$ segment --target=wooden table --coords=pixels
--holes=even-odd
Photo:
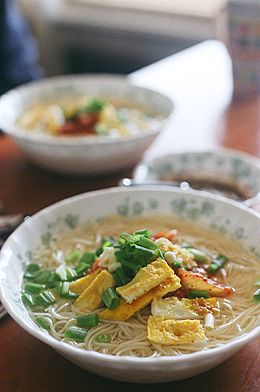
[[[215,41],[208,41],[145,68],[131,75],[133,82],[168,93],[174,100],[176,108],[175,113],[166,130],[147,152],[146,156],[151,157],[183,150],[204,150],[222,145],[260,156],[260,97],[253,97],[245,101],[231,102],[232,90],[231,61],[223,45]],[[107,392],[126,391],[147,392],[159,391],[204,392],[256,392],[260,390],[260,360],[259,339],[252,342],[235,356],[211,371],[188,380],[158,385],[132,385],[103,379],[80,369],[63,358],[51,349],[31,336],[17,325],[10,317],[6,316],[0,323],[0,392],[77,391],[92,391],[103,390]],[[56,175],[40,170],[29,163],[23,153],[19,151],[9,138],[2,136],[0,140],[0,200],[4,203],[6,213],[14,213],[24,211],[31,214],[48,205],[69,196],[87,191],[116,185],[121,176],[131,176],[131,171],[93,178],[74,178]]]

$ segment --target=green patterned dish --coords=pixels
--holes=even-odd
[[[71,231],[82,224],[99,221],[112,214],[126,217],[152,215],[167,215],[189,220],[193,225],[200,225],[224,234],[237,242],[252,253],[252,257],[260,257],[260,216],[255,212],[234,201],[218,196],[204,192],[194,191],[187,191],[171,188],[145,187],[147,188],[115,188],[93,192],[73,197],[60,202],[41,211],[25,221],[9,238],[4,245],[0,254],[0,299],[8,312],[20,326],[37,338],[49,345],[72,362],[87,370],[104,377],[132,382],[145,382],[153,383],[170,381],[187,378],[203,372],[221,363],[237,352],[246,344],[260,335],[260,326],[226,344],[207,350],[175,356],[141,358],[125,356],[114,356],[80,349],[55,339],[36,326],[31,319],[20,298],[20,291],[25,264],[30,260],[36,248],[43,244],[51,244],[59,233]]]
[[[111,172],[134,166],[141,158],[144,152],[161,132],[166,121],[173,111],[173,103],[168,97],[155,91],[134,85],[127,77],[120,75],[84,74],[82,75],[70,75],[46,78],[40,81],[32,82],[12,90],[0,97],[0,128],[10,136],[27,155],[29,159],[42,167],[58,172],[77,175],[84,174],[92,175],[98,173],[104,173]],[[68,96],[72,97],[81,95],[126,101],[143,108],[153,115],[158,116],[158,120],[145,132],[129,136],[115,138],[108,136],[95,135],[91,136],[55,136],[43,133],[37,133],[29,132],[17,125],[18,118],[33,104]]]
[[[217,183],[228,184],[240,190],[245,196],[245,198],[251,198],[256,196],[260,191],[260,160],[247,154],[234,150],[221,148],[217,150],[196,152],[191,151],[189,152],[175,153],[145,161],[136,168],[134,175],[135,180],[139,181],[150,180],[184,180],[197,179],[206,180]]]

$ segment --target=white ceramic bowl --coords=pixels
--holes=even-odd
[[[178,179],[182,181],[196,179],[203,179],[219,183],[232,185],[239,190],[248,198],[253,199],[246,202],[246,205],[253,205],[254,201],[259,203],[260,199],[260,160],[248,154],[235,150],[224,148],[206,151],[190,151],[170,154],[141,162],[134,171],[134,179],[139,182],[145,181]]]
[[[169,98],[155,91],[133,85],[126,77],[115,75],[78,75],[74,76],[68,75],[44,79],[40,81],[28,83],[5,94],[0,99],[0,128],[12,137],[17,144],[27,155],[30,160],[43,167],[57,172],[73,174],[93,174],[110,172],[133,166],[140,160],[144,152],[162,130],[165,122],[173,111],[173,103]],[[121,98],[146,108],[153,113],[159,114],[162,119],[158,125],[145,134],[119,138],[114,138],[102,136],[58,137],[42,134],[30,133],[16,125],[17,119],[23,114],[27,107],[47,99],[71,95],[73,98],[73,94],[78,94],[101,97]]]
[[[260,326],[228,343],[213,349],[172,357],[137,358],[126,356],[113,356],[80,349],[54,339],[44,331],[39,329],[30,318],[20,298],[21,283],[25,264],[37,245],[47,241],[60,230],[67,231],[82,223],[90,222],[112,214],[128,216],[159,214],[171,214],[183,218],[187,218],[200,225],[213,228],[218,232],[224,232],[258,257],[260,253],[260,215],[235,202],[221,197],[198,191],[187,192],[177,189],[164,188],[136,189],[113,188],[81,195],[65,200],[43,210],[27,220],[11,235],[3,247],[0,256],[0,288],[1,300],[9,313],[26,331],[52,347],[69,360],[85,369],[102,376],[114,379],[132,382],[153,383],[170,381],[187,378],[205,371],[219,364],[237,352],[245,345],[260,334]]]

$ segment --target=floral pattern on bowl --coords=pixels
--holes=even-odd
[[[9,91],[0,98],[0,128],[10,136],[15,142],[27,155],[30,160],[43,167],[53,171],[69,174],[86,174],[90,175],[117,171],[134,166],[141,159],[144,152],[151,144],[163,129],[166,122],[173,111],[173,103],[170,98],[158,92],[134,85],[127,77],[121,75],[97,74],[83,74],[52,77],[29,83]],[[98,97],[115,98],[135,103],[137,106],[145,108],[149,113],[159,115],[160,120],[146,132],[134,135],[116,138],[105,136],[65,136],[57,137],[42,133],[29,132],[17,125],[18,118],[34,103],[52,99],[62,96],[86,95],[86,91],[89,96]]]
[[[134,174],[134,178],[139,181],[149,180],[177,178],[183,180],[191,178],[204,178],[209,180],[235,184],[246,193],[249,199],[255,196],[260,192],[260,160],[247,154],[237,151],[222,148],[217,150],[196,152],[185,152],[172,154],[145,161],[137,167]]]
[[[60,202],[41,211],[24,222],[9,238],[4,245],[0,254],[0,289],[1,299],[9,314],[26,330],[34,336],[52,347],[68,359],[87,370],[105,377],[127,381],[144,382],[162,382],[175,380],[193,376],[209,369],[224,361],[240,349],[251,340],[260,334],[260,326],[229,343],[210,350],[173,357],[136,358],[132,357],[120,357],[79,349],[55,339],[37,327],[30,318],[26,309],[20,300],[20,289],[25,265],[37,247],[47,244],[54,240],[58,234],[64,231],[73,231],[78,225],[99,221],[112,214],[126,217],[157,214],[189,219],[193,223],[216,230],[236,241],[251,252],[253,257],[260,257],[260,232],[259,215],[236,202],[204,192],[165,188],[152,187],[133,189],[117,188],[87,193]]]

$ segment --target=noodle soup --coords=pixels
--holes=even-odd
[[[114,99],[105,97],[77,96],[59,98],[48,101],[43,101],[28,107],[18,120],[17,124],[28,132],[33,133],[48,134],[56,137],[67,136],[106,136],[114,138],[142,135],[151,131],[159,126],[162,118],[159,114],[151,113],[151,109],[143,107],[133,102],[120,99]]]
[[[144,357],[186,354],[219,346],[228,342],[250,331],[259,324],[259,292],[255,286],[260,263],[252,255],[245,253],[239,245],[215,233],[168,216],[151,216],[139,218],[123,218],[111,217],[101,222],[80,228],[55,240],[47,247],[43,247],[34,254],[33,263],[28,265],[24,277],[22,299],[36,324],[57,339],[87,350],[94,350],[106,354]]]

